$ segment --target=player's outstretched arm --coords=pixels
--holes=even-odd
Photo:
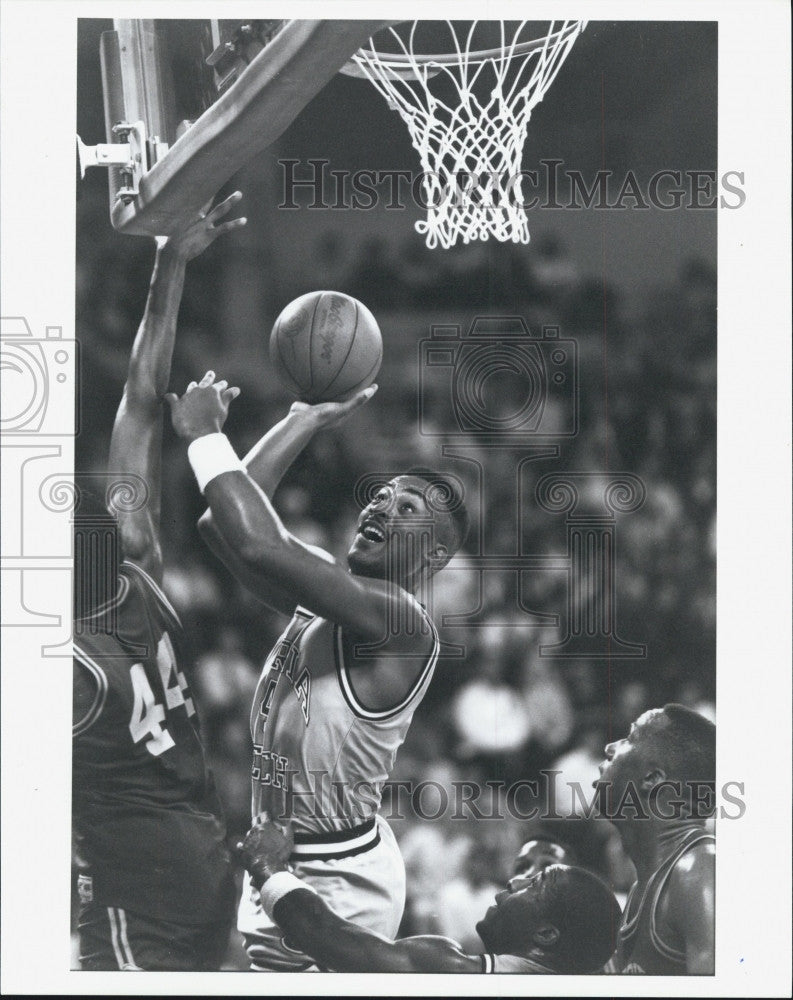
[[[689,974],[713,975],[715,967],[715,847],[711,844],[696,847],[678,861],[667,885],[670,896],[670,911],[675,924],[685,943],[686,969]]]
[[[397,973],[414,972],[479,973],[483,971],[481,957],[464,954],[459,945],[449,939],[439,937],[421,936],[392,941],[340,917],[312,890],[298,886],[279,898],[272,908],[271,916],[281,929],[288,943],[310,955],[322,967],[339,972],[368,972]]]
[[[142,479],[149,493],[147,504],[134,512],[116,510],[125,556],[138,563],[159,581],[162,572],[159,538],[161,436],[162,430],[162,401],[169,381],[178,312],[183,290],[187,262],[202,252],[221,234],[245,225],[245,218],[219,222],[242,197],[236,192],[215,208],[198,219],[183,232],[172,237],[158,239],[156,257],[144,314],[133,345],[125,387],[112,432],[109,460],[109,473],[134,474]]]
[[[416,937],[393,941],[338,916],[316,893],[287,871],[286,864],[292,845],[291,835],[267,820],[250,829],[239,851],[255,886],[259,889],[265,909],[282,930],[288,943],[314,958],[321,967],[340,972],[429,972],[474,973],[482,971],[481,957],[465,955],[454,941],[437,937]]]
[[[311,405],[300,402],[293,404],[287,416],[267,432],[243,459],[243,463],[250,477],[268,497],[272,498],[284,475],[317,432],[339,423],[360,407],[376,388],[369,392],[360,394],[347,402],[333,402]],[[224,538],[209,507],[199,520],[198,529],[204,541],[241,583],[272,607],[291,614],[297,602],[289,594],[278,587],[276,581],[253,571],[240,560]]]
[[[331,619],[361,638],[374,640],[384,637],[389,616],[397,612],[391,605],[407,600],[407,595],[383,581],[354,577],[335,562],[331,556],[301,542],[285,529],[267,497],[246,472],[221,430],[227,416],[228,406],[238,391],[227,388],[225,381],[214,384],[214,375],[209,372],[199,387],[193,382],[182,398],[170,393],[166,398],[171,406],[174,429],[188,444],[188,454],[219,531],[241,566],[245,568],[251,587],[259,579],[264,589],[260,596],[267,603],[271,602],[273,582],[296,604],[304,605],[316,614]],[[371,394],[369,389],[359,395],[362,402]]]

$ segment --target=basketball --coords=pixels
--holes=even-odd
[[[286,306],[275,321],[270,338],[270,359],[279,379],[286,388],[301,400],[310,403],[345,400],[372,384],[378,373],[382,359],[382,338],[378,324],[370,310],[358,300],[343,293],[332,291],[315,291],[299,297]]]

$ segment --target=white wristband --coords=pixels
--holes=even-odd
[[[191,442],[187,450],[188,458],[202,495],[209,482],[218,476],[226,472],[237,471],[246,471],[242,462],[238,457],[225,434],[221,433],[210,433]]]
[[[296,889],[303,888],[315,892],[313,888],[288,871],[279,871],[269,877],[260,890],[260,896],[263,908],[270,919],[274,920],[273,913],[274,907],[281,898]]]

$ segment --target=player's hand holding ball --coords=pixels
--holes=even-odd
[[[378,385],[372,385],[358,393],[351,398],[342,402],[328,402],[313,404],[300,401],[293,403],[290,409],[290,414],[299,419],[307,421],[314,425],[317,429],[329,427],[341,422],[357,410],[370,399],[378,389]]]
[[[238,387],[229,387],[226,380],[215,381],[215,373],[209,370],[199,383],[191,382],[183,396],[179,397],[174,393],[169,393],[164,397],[170,408],[173,427],[176,434],[181,438],[189,442],[204,436],[222,431],[231,402],[241,393]]]

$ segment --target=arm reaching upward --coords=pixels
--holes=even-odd
[[[214,383],[214,373],[207,373],[200,385],[192,384],[181,399],[172,393],[167,396],[176,433],[190,444],[191,462],[205,446],[212,452],[216,445],[222,449],[222,469],[212,457],[213,471],[200,484],[209,503],[218,531],[245,573],[244,581],[267,603],[273,603],[273,580],[293,604],[303,604],[316,614],[334,621],[358,638],[377,641],[387,634],[387,623],[402,620],[412,599],[403,589],[384,580],[353,575],[336,563],[329,554],[306,545],[286,531],[267,497],[244,469],[220,432],[237,389],[228,389],[225,382]],[[363,403],[373,394],[370,387],[349,403]]]
[[[301,402],[294,403],[286,417],[268,431],[243,459],[248,475],[267,497],[272,498],[284,475],[317,432],[341,421],[361,406],[369,396],[362,393],[348,401],[340,403],[333,402],[311,405]],[[226,542],[210,506],[198,521],[198,530],[207,545],[248,589],[271,607],[291,614],[296,604],[295,599],[275,582],[270,574],[258,573],[238,556],[233,547]]]
[[[109,471],[120,475],[133,474],[141,478],[149,492],[148,503],[134,511],[116,511],[125,556],[140,565],[160,582],[162,574],[162,561],[159,537],[161,474],[162,401],[169,381],[178,312],[183,291],[186,263],[199,254],[221,234],[243,226],[246,221],[243,217],[215,225],[242,197],[236,192],[210,212],[202,216],[182,233],[167,239],[158,239],[156,256],[145,312],[134,341],[125,387],[112,432],[109,460]]]

